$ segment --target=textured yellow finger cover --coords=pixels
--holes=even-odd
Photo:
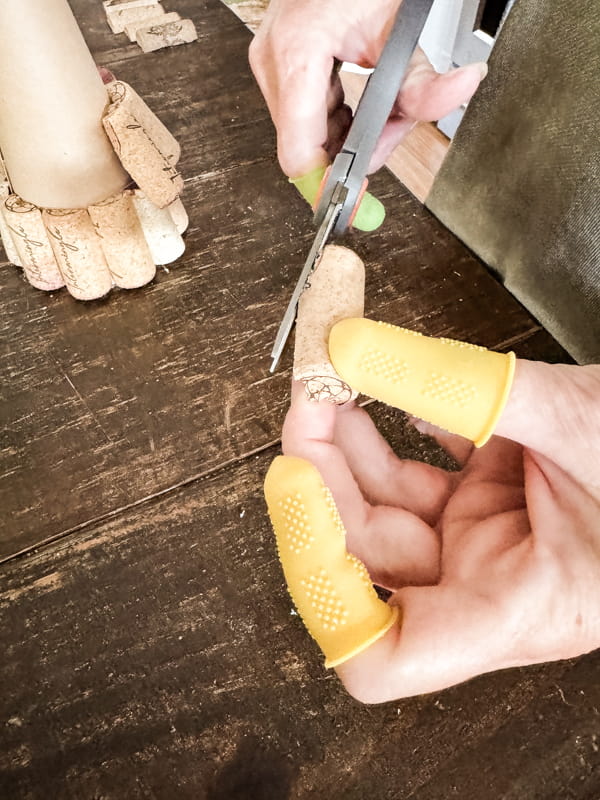
[[[281,455],[273,461],[265,480],[265,495],[289,592],[308,631],[325,653],[327,667],[334,667],[363,651],[388,631],[397,618],[398,610],[389,606],[378,598],[365,567],[361,561],[346,551],[345,530],[332,496],[315,467],[306,460]]]
[[[508,398],[514,374],[515,353],[502,354],[456,340],[427,337],[415,332],[383,323],[361,318],[344,319],[332,327],[329,340],[330,359],[336,371],[352,388],[471,440],[480,448],[492,434]]]

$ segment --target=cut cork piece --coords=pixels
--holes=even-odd
[[[100,240],[102,250],[113,280],[117,286],[127,289],[138,288],[148,283],[154,278],[156,270],[155,264],[145,238],[133,201],[133,191],[126,191],[101,203],[87,208]]]
[[[295,379],[303,381],[308,398],[316,401],[325,400],[339,405],[357,397],[357,393],[338,375],[330,361],[328,347],[329,333],[334,324],[347,317],[362,317],[364,313],[364,295],[365,279],[364,264],[352,250],[336,245],[327,245],[309,280],[309,285],[300,296],[296,326],[293,374]]]
[[[137,5],[117,6],[105,8],[106,15],[108,24],[112,32],[116,34],[124,32],[125,26],[135,22],[141,23],[145,20],[163,15],[165,11],[158,1],[145,5]]]
[[[176,166],[180,156],[179,144],[163,124],[130,86],[120,81],[115,81],[107,86],[111,102],[103,121],[104,128],[123,166],[144,193],[156,205],[162,208],[174,202],[183,189],[183,180]]]
[[[57,261],[69,292],[74,297],[81,300],[91,300],[101,298],[112,289],[112,278],[102,251],[99,238],[87,210],[52,210],[44,209],[41,214]]]
[[[19,256],[20,262],[29,283],[39,289],[46,291],[52,291],[60,288],[66,284],[61,273],[44,225],[40,209],[15,194],[10,194],[3,202],[1,210],[5,220],[8,225]]]
[[[180,15],[176,12],[169,12],[167,13],[163,13],[162,16],[156,16],[144,21],[140,26],[140,21],[135,21],[126,25],[125,26],[124,31],[130,42],[137,42],[137,33],[140,28],[146,29],[154,25],[167,24],[172,22],[176,22],[181,19]]]
[[[168,208],[158,208],[142,191],[136,190],[133,199],[138,216],[140,220],[146,241],[152,255],[153,260],[156,265],[165,265],[171,263],[181,256],[185,250],[185,243],[179,232]]]
[[[7,181],[0,181],[0,236],[7,260],[13,264],[20,267],[22,266],[20,258],[14,242],[13,237],[3,212],[4,203],[11,193],[9,185]]]
[[[190,43],[197,40],[198,36],[194,23],[189,18],[177,21],[149,25],[139,28],[136,34],[137,41],[144,53],[152,52],[167,47]]]

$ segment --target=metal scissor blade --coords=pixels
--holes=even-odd
[[[336,189],[329,207],[315,237],[314,241],[287,308],[279,328],[271,354],[273,360],[269,372],[274,373],[296,318],[298,301],[308,283],[309,279],[334,227],[343,206],[346,190],[340,184]]]
[[[320,201],[315,211],[315,220],[317,224],[322,220],[337,184],[341,181],[348,190],[346,200],[333,232],[341,235],[349,228],[356,205],[360,200],[374,150],[396,101],[413,53],[433,4],[434,0],[404,0],[400,5],[389,36],[375,69],[368,79],[343,146],[334,160],[322,190]]]

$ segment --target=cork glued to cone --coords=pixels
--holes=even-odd
[[[10,186],[7,180],[0,181],[0,236],[5,252],[6,256],[9,261],[17,266],[22,267],[22,263],[15,244],[12,233],[5,218],[3,209],[5,201],[11,194]]]
[[[25,201],[17,195],[11,194],[3,202],[0,210],[10,230],[19,257],[20,263],[30,284],[42,290],[49,291],[58,289],[66,284],[58,266],[42,217],[41,211],[34,205]]]
[[[132,191],[126,191],[114,197],[88,208],[89,214],[99,236],[102,250],[115,285],[128,289],[142,287],[155,277],[156,267],[144,235],[140,221],[135,209]]]
[[[119,80],[107,85],[110,98],[110,105],[102,120],[104,128],[121,162],[133,179],[154,204],[162,208],[174,202],[183,190],[183,180],[176,166],[180,156],[180,148],[178,143],[168,130],[130,86]]]
[[[187,230],[189,223],[189,217],[183,203],[179,197],[174,202],[169,205],[168,209],[179,234],[183,234]]]
[[[86,209],[68,210],[50,210],[46,209],[41,212],[44,224],[48,232],[52,248],[70,294],[81,300],[97,299],[108,293],[112,287],[112,278],[101,248],[99,239],[90,217]]]
[[[178,231],[176,223],[168,208],[160,208],[153,204],[145,194],[139,190],[135,190],[133,200],[147,242],[155,264],[160,265],[170,264],[182,255],[185,249],[185,242]]]
[[[64,210],[41,210],[11,192],[7,182],[0,185],[0,233],[11,262],[23,267],[27,279],[35,287],[50,292],[65,285],[77,299],[88,300],[100,298],[110,289],[105,276],[108,269],[112,285],[127,289],[139,288],[154,279],[157,264],[165,265],[178,259],[186,249],[182,235],[188,224],[188,217],[180,198],[165,209],[158,208],[139,190],[128,190],[88,209]],[[91,223],[96,241],[91,242]]]
[[[187,215],[179,197],[184,184],[176,166],[181,152],[177,141],[133,90],[118,80],[105,87],[66,0],[22,0],[17,4],[0,4],[0,27],[4,33],[14,31],[14,37],[0,52],[0,149],[7,158],[7,169],[0,163],[0,234],[9,261],[23,267],[29,283],[48,292],[63,285],[80,300],[100,298],[114,285],[136,289],[154,278],[157,263],[168,264],[183,253],[185,246],[180,234],[188,225]],[[126,190],[133,180],[148,198],[141,223],[131,192]],[[106,8],[133,7],[134,2],[106,3]],[[149,218],[155,219],[158,228],[152,232]],[[148,240],[152,242],[158,261],[153,258]],[[31,26],[23,24],[25,17],[34,19]],[[157,5],[135,1],[137,7]],[[37,159],[23,158],[32,151]],[[102,119],[111,115],[105,129]],[[166,210],[160,215],[154,205]],[[57,120],[57,109],[65,113]],[[9,81],[18,74],[19,82]]]

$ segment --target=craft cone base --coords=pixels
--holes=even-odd
[[[102,118],[108,102],[108,94],[70,8],[67,0],[6,0],[0,3],[0,29],[2,33],[0,52],[0,146],[13,192],[40,208],[83,208],[119,192],[127,185],[129,178],[102,128]]]

